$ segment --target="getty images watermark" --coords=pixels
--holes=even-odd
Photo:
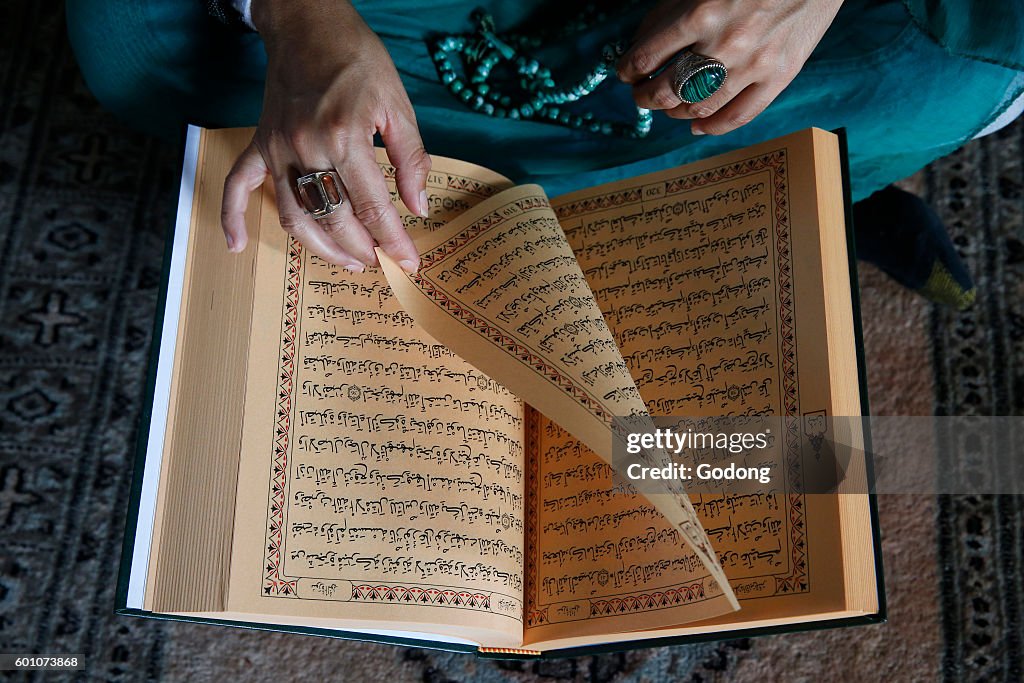
[[[867,493],[896,494],[1024,494],[1024,417],[932,416],[832,417],[819,412],[798,417],[744,416],[616,418],[613,467],[616,480],[642,493],[660,493],[668,480],[681,483],[689,494],[734,494],[738,495]]]
[[[699,432],[690,427],[683,431],[676,431],[671,427],[654,427],[651,431],[627,432],[625,451],[627,455],[638,456],[647,451],[663,451],[676,458],[686,451],[727,453],[735,456],[769,448],[774,444],[770,428],[758,433],[742,432]],[[669,462],[653,464],[631,462],[626,465],[626,475],[629,480],[660,480],[677,479],[683,481],[697,480],[722,482],[740,480],[755,480],[761,484],[771,484],[771,465],[746,465],[735,462],[717,465],[710,462],[699,462],[687,465],[681,462]]]

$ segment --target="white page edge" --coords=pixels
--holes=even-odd
[[[129,579],[126,607],[143,609],[156,510],[156,501],[165,439],[170,398],[170,388],[182,300],[185,265],[192,214],[201,129],[189,124],[187,131],[180,189],[178,201],[159,350],[153,400]]]

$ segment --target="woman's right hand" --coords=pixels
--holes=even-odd
[[[427,216],[426,178],[431,162],[424,149],[410,101],[384,45],[348,2],[337,0],[253,0],[252,19],[263,39],[269,56],[263,110],[252,142],[239,158],[225,181],[222,215],[222,225],[230,251],[241,252],[247,243],[244,215],[250,194],[271,175],[275,186],[282,227],[311,251],[330,261],[356,271],[378,263],[373,249],[377,243],[410,274],[418,268],[419,256],[391,200],[373,149],[373,134],[380,133],[395,171],[399,195],[411,212]],[[346,202],[330,215],[315,221],[299,203],[294,182],[300,175],[334,168],[343,180]]]
[[[645,17],[630,48],[619,62],[617,71],[620,79],[634,86],[634,99],[640,107],[665,111],[670,118],[693,119],[692,134],[725,134],[753,120],[782,92],[797,75],[836,16],[843,0],[662,0]],[[705,100],[690,104],[681,101],[676,91],[673,68],[666,68],[658,75],[653,75],[684,49],[715,57],[727,66],[729,74],[721,88]]]

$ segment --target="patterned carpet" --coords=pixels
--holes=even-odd
[[[776,680],[781,670],[794,680],[1022,680],[1022,500],[1018,497],[883,496],[880,502],[890,619],[886,625],[669,648],[540,663],[490,662],[430,651],[116,617],[111,613],[143,379],[158,288],[165,226],[172,217],[178,149],[131,132],[100,110],[82,83],[63,35],[62,13],[41,3],[14,2],[0,8],[0,274],[0,653],[82,653],[88,666],[69,680],[222,680],[563,681]],[[870,393],[876,414],[1024,414],[1024,126],[1018,124],[943,160],[906,182],[925,195],[949,224],[978,284],[978,302],[963,314],[933,307],[866,267],[861,275]],[[5,673],[13,680],[52,680],[53,675]],[[900,434],[879,434],[892,447],[901,447]]]

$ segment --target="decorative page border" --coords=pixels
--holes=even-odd
[[[706,596],[703,582],[691,583],[648,593],[638,593],[620,597],[613,597],[606,599],[591,600],[591,617],[615,616],[619,614],[652,611],[679,606],[704,600]]]
[[[485,199],[494,195],[497,191],[492,184],[482,182],[467,176],[456,175],[449,172],[443,173],[448,181],[444,184],[447,189],[465,193]],[[395,166],[389,163],[378,163],[386,180],[397,181],[397,170]]]
[[[434,605],[478,609],[490,611],[490,594],[476,593],[451,589],[441,589],[428,587],[367,584],[361,584],[352,586],[352,601],[399,603],[413,605]]]
[[[783,402],[786,416],[800,416],[797,375],[798,366],[795,325],[794,283],[792,261],[792,246],[789,208],[788,159],[785,148],[765,155],[767,164],[772,168],[777,254],[778,308],[783,387]],[[792,492],[787,495],[789,507],[792,573],[788,576],[775,575],[775,594],[809,593],[809,563],[807,545],[804,493]],[[788,459],[791,492],[802,488],[802,474],[800,419],[786,420],[789,450]]]
[[[302,245],[289,235],[285,280],[286,285],[283,304],[281,341],[278,370],[278,385],[272,453],[271,477],[268,506],[266,544],[264,553],[263,594],[267,596],[297,598],[297,578],[283,577],[281,570],[282,565],[281,550],[283,544],[285,493],[289,464],[289,442],[291,430],[292,400],[296,362],[296,344],[302,267]]]
[[[537,509],[539,502],[540,437],[539,433],[540,413],[532,407],[527,405],[524,412],[526,422],[525,439],[526,465],[525,525],[524,598],[524,625],[531,627],[549,623],[548,616],[549,605],[540,606],[536,599],[538,583],[538,567],[539,559],[538,536],[539,515]]]

